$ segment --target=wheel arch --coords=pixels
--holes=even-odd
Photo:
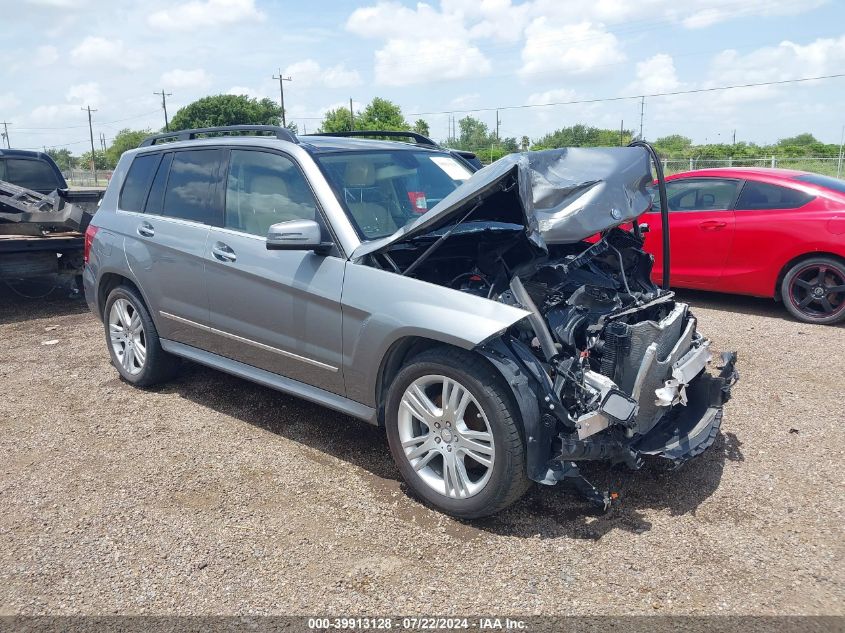
[[[782,302],[783,298],[781,294],[781,289],[782,283],[788,271],[799,262],[816,257],[829,257],[845,264],[845,258],[835,253],[827,251],[812,251],[805,252],[792,258],[783,265],[779,271],[774,284],[774,297],[775,301]]]
[[[143,293],[134,280],[123,274],[115,272],[106,272],[101,275],[97,285],[97,307],[98,313],[101,319],[106,318],[104,313],[106,302],[110,293],[116,288],[123,285],[129,286],[138,294],[144,302],[147,309],[149,312],[149,305]],[[153,317],[151,312],[151,319]]]

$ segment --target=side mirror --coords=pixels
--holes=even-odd
[[[650,232],[650,227],[648,223],[640,223],[639,226],[640,231],[643,235]]]
[[[293,220],[270,225],[266,239],[266,249],[271,250],[282,250],[313,251],[318,254],[325,255],[331,250],[332,242],[322,242],[322,231],[320,225],[315,220]]]

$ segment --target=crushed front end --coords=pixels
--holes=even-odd
[[[640,468],[644,456],[658,456],[678,465],[709,448],[719,433],[723,408],[737,379],[735,354],[725,352],[715,364],[710,340],[697,331],[697,320],[688,305],[651,281],[653,257],[643,250],[645,227],[638,226],[637,217],[650,208],[651,161],[660,164],[648,146],[620,148],[575,148],[511,155],[481,170],[429,212],[388,238],[361,246],[353,255],[376,267],[524,309],[529,315],[475,348],[495,366],[510,385],[523,422],[528,477],[545,485],[568,479],[596,504],[608,507],[609,495],[596,491],[579,473],[578,462],[601,461]]]
[[[532,310],[539,318],[516,325],[506,335],[486,343],[481,350],[515,386],[523,387],[526,399],[536,398],[538,409],[521,404],[527,434],[529,477],[547,485],[569,478],[590,500],[606,508],[610,497],[592,488],[579,473],[577,462],[598,460],[640,468],[643,456],[659,456],[677,466],[707,449],[716,439],[722,421],[722,409],[737,378],[734,354],[722,354],[716,371],[709,370],[714,357],[710,340],[697,331],[697,320],[687,304],[675,300],[673,292],[660,289],[650,281],[652,258],[642,250],[642,240],[635,233],[614,228],[593,244],[582,243],[551,249],[549,260],[527,279],[513,278],[509,294],[499,298]]]

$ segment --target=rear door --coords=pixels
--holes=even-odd
[[[730,250],[735,224],[733,206],[742,181],[733,179],[701,177],[697,178],[681,178],[667,182],[667,195],[670,219],[671,269],[671,284],[675,286],[708,289],[716,289]],[[662,234],[659,208],[657,205],[641,219],[649,224],[650,230],[646,237],[646,249],[656,257],[652,276],[657,283],[662,283]]]
[[[211,316],[211,351],[247,364],[343,395],[341,316],[340,301],[346,260],[337,253],[324,256],[308,251],[267,251],[266,233],[272,224],[297,219],[322,220],[315,198],[304,175],[292,158],[282,153],[268,150],[238,148],[231,150],[226,186],[224,226],[210,228],[205,252],[206,276]]]
[[[160,154],[149,190],[143,201],[143,212],[127,209],[120,210],[132,216],[126,232],[125,249],[127,259],[152,312],[161,337],[204,349],[208,346],[209,305],[205,282],[205,249],[210,225],[221,222],[222,212],[224,150],[213,149],[179,150]],[[121,205],[128,206],[132,201],[131,174],[138,161],[148,156],[142,154],[134,159],[121,194]],[[136,202],[131,206],[140,207],[140,203]]]

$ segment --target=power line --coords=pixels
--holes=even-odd
[[[73,129],[78,129],[88,127],[87,125],[72,125],[74,126],[51,127],[40,127],[18,128],[18,130],[30,132],[43,130],[54,131]],[[98,123],[106,126],[113,124],[137,119],[149,116],[158,112],[158,110],[142,113],[141,114],[115,120]]]
[[[845,77],[845,73],[835,74],[774,81],[762,82],[674,91],[639,94],[614,97],[583,99],[537,104],[526,104],[506,106],[482,107],[467,109],[454,109],[438,111],[418,112],[408,113],[408,116],[439,115],[444,114],[483,112],[499,110],[527,109],[539,107],[546,107],[564,105],[585,104],[639,99],[657,97],[713,92],[735,89],[789,84]]]

